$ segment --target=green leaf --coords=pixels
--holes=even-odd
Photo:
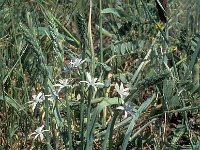
[[[138,110],[139,112],[140,113],[141,113],[151,104],[154,99],[155,99],[156,95],[155,94],[150,98],[149,98],[144,102],[142,103]]]
[[[174,132],[173,131],[174,134],[172,138],[172,139],[171,143],[174,144],[176,144],[177,141],[180,140],[181,136],[182,137],[186,130],[186,127],[183,125],[178,125]]]
[[[98,105],[94,110],[92,114],[90,122],[87,122],[90,124],[89,129],[87,129],[88,134],[89,132],[89,136],[87,138],[87,147],[90,147],[91,149],[93,141],[93,136],[94,130],[96,126],[98,119],[99,114],[103,109],[104,108],[108,106],[119,104],[122,104],[122,99],[116,97],[114,98],[110,98],[106,97],[108,98],[104,98],[104,100],[98,104]]]
[[[50,34],[50,32],[48,28],[46,27],[38,27],[38,32],[40,37],[42,37],[48,34],[49,36]],[[71,38],[67,36],[60,33],[58,33],[57,37],[59,41],[61,40],[65,40],[69,43],[74,44],[73,42],[74,42]]]
[[[122,150],[126,150],[127,148],[128,143],[130,138],[130,136],[135,125],[135,124],[139,117],[139,113],[137,112],[136,112],[134,117],[133,117],[131,122],[128,128],[128,129],[125,134],[122,146]]]
[[[104,9],[100,12],[103,14],[105,14],[110,13],[115,15],[119,17],[121,17],[118,10],[114,8],[107,8],[105,9]]]
[[[166,78],[163,83],[163,92],[167,100],[172,98],[174,91],[173,87],[175,87],[175,86],[172,80],[168,80]]]
[[[126,75],[124,74],[120,74],[120,79],[123,83],[127,83]]]
[[[127,131],[126,131],[122,146],[122,150],[126,150],[127,148],[127,147],[131,134],[136,122],[141,115],[144,110],[149,106],[156,96],[156,95],[155,93],[152,97],[147,99],[146,101],[142,103],[138,110],[135,114],[134,117],[133,117],[131,122],[129,126]]]
[[[104,63],[100,63],[107,72],[108,70],[108,72],[112,70],[110,66],[109,66]]]
[[[190,74],[194,67],[194,66],[196,63],[200,53],[200,41],[199,39],[195,52],[192,54],[190,63],[189,64],[189,68],[187,74],[186,72],[186,77]]]
[[[104,86],[108,88],[110,86],[111,80],[112,79],[106,79],[104,83]]]
[[[23,107],[14,99],[10,97],[6,96],[5,97],[1,96],[0,95],[0,100],[3,100],[4,101],[5,99],[6,103],[7,103],[13,107],[18,110],[21,110],[25,108]]]
[[[123,56],[126,52],[126,43],[122,43],[121,46],[120,51]]]
[[[106,133],[104,137],[104,140],[102,146],[102,150],[106,150],[107,148],[107,143],[109,139],[109,144],[110,142],[109,146],[112,144],[112,135],[109,134],[113,131],[114,127],[118,114],[116,114],[115,116],[114,114],[114,118],[113,116],[110,122],[106,131]],[[110,139],[107,138],[111,137],[110,138]],[[108,148],[112,149],[111,148],[111,147]]]
[[[64,125],[61,117],[59,108],[56,106],[54,110],[54,116],[56,120],[57,124],[59,127],[63,127]]]
[[[116,124],[115,124],[114,128],[115,130],[121,128],[122,128],[130,123],[132,119],[133,118],[129,117],[120,122]],[[97,133],[95,137],[97,137],[97,138],[105,136],[105,135],[107,132],[107,130],[104,130],[104,131]]]

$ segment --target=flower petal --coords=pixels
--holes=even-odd
[[[56,87],[64,86],[61,84],[56,84],[52,86],[58,86]]]
[[[35,108],[37,104],[38,103],[33,103],[29,106],[32,106],[32,110],[34,113]]]
[[[104,86],[104,83],[102,83],[98,82],[98,83],[93,84],[99,86]]]
[[[123,92],[129,91],[129,88],[125,88],[124,90],[123,88]]]
[[[88,82],[91,82],[92,78],[90,73],[88,72],[86,72],[86,76],[88,80]]]
[[[99,79],[97,78],[95,78],[93,79],[94,83]]]
[[[59,78],[59,82],[62,86],[64,82],[64,81],[60,79]]]
[[[123,92],[124,97],[125,96],[128,96],[129,94],[129,92]]]
[[[117,82],[115,85],[115,88],[119,94],[119,86]]]
[[[124,107],[123,106],[119,106],[115,109],[124,110]]]
[[[120,91],[123,91],[124,90],[123,83],[121,81],[120,87]]]
[[[34,138],[33,140],[35,140],[39,135],[38,133]]]
[[[89,84],[89,82],[87,81],[80,81],[80,83],[85,83]]]
[[[95,86],[94,85],[95,93],[97,91],[97,87]]]
[[[38,135],[40,135],[41,142],[42,140],[43,142],[44,135],[42,133]]]
[[[37,134],[38,133],[34,132],[29,135],[30,136]]]
[[[127,118],[128,114],[126,110],[125,113],[124,117]]]
[[[44,128],[44,125],[43,125],[39,127],[35,130],[35,132],[40,133],[41,133],[43,128]]]

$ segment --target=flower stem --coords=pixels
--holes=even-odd
[[[70,150],[73,149],[72,140],[71,125],[71,120],[70,107],[68,99],[67,91],[67,87],[65,87],[65,91],[66,95],[65,93],[65,98],[67,110],[67,119],[68,129],[68,133],[69,147]]]
[[[45,97],[45,127],[48,131],[49,129],[49,113],[48,109],[49,109],[48,97]],[[44,80],[44,89],[45,87],[44,94],[47,95],[48,95],[48,76],[46,76]],[[49,132],[46,132],[46,137],[47,145],[47,149],[50,150],[50,146],[51,148],[50,143],[50,137]]]
[[[91,104],[93,92],[91,85],[89,88],[88,98],[87,113],[87,132],[86,137],[87,141],[86,148],[87,150],[92,149],[91,144],[91,140],[89,140],[93,137],[91,137],[92,135],[90,133],[90,129],[89,131],[90,127],[90,118]]]

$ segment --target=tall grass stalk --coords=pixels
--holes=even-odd
[[[81,83],[81,91],[80,95],[81,93],[80,112],[80,140],[81,140],[79,149],[82,150],[84,150],[84,142],[85,144],[84,139],[84,135],[85,131],[84,126],[84,115],[85,117],[84,113],[85,109],[84,110],[85,103],[84,105],[85,99],[84,93],[85,94],[84,90],[85,88],[84,83]],[[82,68],[83,72],[80,72],[81,76],[81,80],[84,81],[85,79],[84,75],[85,65],[85,61],[82,66]],[[85,46],[83,50],[82,48],[83,53],[82,51],[82,58],[85,59]]]
[[[103,35],[102,26],[102,11],[101,13],[102,9],[102,0],[99,0],[99,14],[100,12],[99,19],[99,27],[100,43],[100,60],[101,64],[105,63],[104,62],[103,57],[104,57],[103,48],[102,33]],[[104,129],[106,126],[106,116],[107,110],[105,107],[103,110],[102,125]],[[104,77],[103,70],[103,66],[101,65],[100,71],[101,77],[100,76],[101,82],[103,82],[103,75]]]
[[[92,17],[92,0],[90,0],[89,8],[88,29],[89,42],[91,53],[91,63],[90,70],[92,79],[93,78],[95,74],[95,67],[94,69],[95,65],[94,54],[94,50],[92,36],[92,19],[91,21]],[[87,127],[86,140],[86,149],[90,150],[91,148],[92,150],[92,146],[91,141],[93,141],[92,137],[89,135],[91,135],[90,132],[89,127],[90,129],[90,118],[91,108],[91,104],[93,92],[93,88],[91,87],[89,87],[88,90],[88,96],[87,113],[87,122],[86,129]]]
[[[67,111],[66,109],[67,113],[67,118],[68,130],[67,134],[68,132],[68,139],[69,145],[69,149],[73,149],[72,137],[71,124],[71,115],[69,102],[68,95],[68,90],[66,86],[65,89],[65,94],[66,92],[65,97],[66,107]]]
[[[89,10],[88,23],[88,30],[89,42],[91,53],[91,70],[90,70],[92,78],[95,74],[95,64],[96,60],[95,62],[94,48],[93,44],[92,29],[92,8],[93,4],[92,0],[90,0]]]
[[[48,97],[45,97],[45,128],[50,131],[50,127],[49,122],[50,124],[49,115],[49,104]],[[46,69],[45,71],[44,75],[45,73],[44,80],[44,89],[45,87],[44,91],[45,89],[44,94],[47,95],[48,95],[48,73]],[[47,149],[50,150],[50,134],[51,133],[47,132],[46,137],[47,145]]]
[[[102,35],[102,11],[101,13],[102,9],[102,2],[103,1],[99,0],[99,12],[100,10],[99,14],[100,12],[99,19],[99,28],[100,42],[100,62],[103,63],[103,56],[104,56],[103,52],[103,48]],[[103,67],[101,65],[101,73],[103,71]]]
[[[80,47],[82,56],[82,60],[85,60],[86,58],[86,50],[88,47],[87,43],[88,37],[86,31],[86,27],[85,20],[83,12],[83,10],[79,9],[77,13],[76,22],[78,27],[80,40]],[[80,104],[80,144],[79,148],[80,150],[84,150],[85,145],[84,136],[85,130],[84,125],[84,121],[85,115],[84,115],[86,110],[85,109],[85,83],[81,82],[81,86],[80,97],[81,95]],[[82,69],[78,69],[80,76],[81,81],[85,81],[85,77],[84,73],[86,72],[86,68],[85,70],[86,65],[85,62],[83,62],[82,67]],[[82,2],[83,1],[79,2],[82,3]]]
[[[160,19],[155,0],[137,0],[133,1],[113,0],[106,1],[100,0],[96,2],[91,0],[77,0],[65,2],[61,1],[28,1],[23,3],[12,0],[4,0],[0,5],[0,54],[0,134],[0,149],[77,149],[81,150],[104,149],[178,149],[182,148],[199,149],[200,142],[198,133],[199,107],[199,54],[200,50],[199,17],[200,0],[185,0],[169,1],[171,16],[165,27],[157,28]],[[104,83],[103,89],[93,87],[81,81],[87,81],[86,72],[90,72],[91,78],[99,77],[99,81]],[[121,82],[124,88],[129,88],[129,95],[124,99],[118,97],[120,93],[114,85]],[[44,139],[36,133],[40,128],[34,129],[40,125],[49,132],[43,131]],[[69,84],[61,82],[64,77],[68,77],[73,80]],[[33,98],[40,92],[44,92],[45,98]],[[52,101],[46,96],[53,92]],[[173,36],[167,32],[168,28],[174,32]],[[168,65],[168,60],[172,60],[173,66]],[[96,29],[92,30],[94,24]],[[173,129],[168,127],[174,125]],[[59,90],[56,86],[60,86]]]
[[[67,27],[65,27],[61,24],[59,20],[52,15],[52,16],[57,24],[58,24],[69,37],[73,39],[73,40],[76,44],[78,47],[80,44],[80,42],[65,28]]]

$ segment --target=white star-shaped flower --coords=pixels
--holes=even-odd
[[[59,96],[55,90],[56,89],[51,89],[51,94],[47,95],[44,96],[47,96],[49,101],[53,103],[55,102],[53,101],[57,99],[58,96],[59,98]]]
[[[34,95],[32,96],[33,100],[29,101],[28,103],[30,103],[31,108],[32,106],[32,109],[33,113],[37,104],[43,102],[45,99],[44,93],[43,92],[39,92],[38,95]]]
[[[59,79],[59,84],[55,84],[54,86],[59,87],[58,92],[56,93],[58,93],[65,87],[69,86],[69,82],[72,80],[66,79],[62,79],[64,80]]]
[[[75,58],[75,60],[73,61],[71,60],[69,64],[70,64],[71,68],[76,68],[80,66],[83,62],[84,62],[86,61],[81,59]]]
[[[127,118],[128,112],[126,111],[124,106],[119,106],[115,109],[124,110],[125,112],[125,113],[124,117]]]
[[[89,86],[90,86],[94,87],[95,91],[97,91],[97,87],[102,86],[104,86],[104,84],[99,82],[97,82],[98,78],[92,78],[90,73],[86,72],[87,81],[79,81],[82,82],[87,83],[89,88]]]
[[[115,109],[117,109],[125,111],[124,119],[125,118],[127,118],[128,114],[132,114],[130,115],[134,116],[134,113],[137,111],[131,102],[129,102],[125,103],[123,106],[119,106]]]
[[[67,66],[66,68],[65,66],[62,72],[67,73],[71,71],[72,70],[71,66]]]
[[[125,88],[123,87],[123,83],[120,84],[120,88],[117,82],[115,85],[115,88],[118,93],[122,99],[126,98],[129,94],[128,90],[129,92],[129,88]]]
[[[34,139],[32,140],[34,140],[39,136],[41,141],[42,141],[44,137],[43,132],[50,131],[48,130],[43,130],[44,126],[43,124],[42,126],[37,128],[35,131],[36,132],[31,133],[30,136],[35,135]]]

